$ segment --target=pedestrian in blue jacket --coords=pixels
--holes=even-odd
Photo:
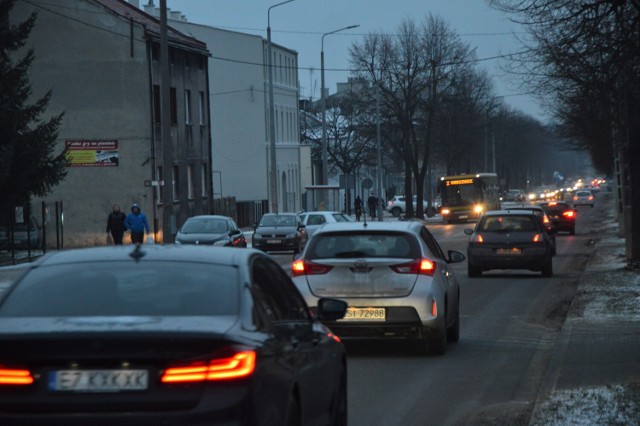
[[[125,225],[127,229],[131,232],[131,237],[132,243],[142,244],[144,240],[144,236],[145,232],[149,234],[150,228],[146,216],[142,213],[140,208],[138,204],[133,204],[131,212],[127,217],[125,221]]]

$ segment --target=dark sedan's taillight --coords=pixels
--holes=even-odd
[[[575,218],[575,216],[576,216],[574,211],[569,210],[562,213],[562,216],[570,219]]]
[[[436,264],[432,261],[427,259],[418,259],[411,262],[389,266],[394,272],[404,274],[416,274],[433,276],[435,272],[436,268]]]
[[[252,350],[247,351],[241,351],[229,356],[211,359],[207,362],[195,362],[190,364],[167,368],[162,375],[161,382],[166,383],[187,383],[211,381],[218,381],[238,379],[250,376],[255,369],[256,361],[256,352]]]
[[[30,371],[26,369],[16,368],[11,368],[0,366],[0,385],[29,385],[33,383],[34,379]]]
[[[292,263],[292,276],[309,275],[319,275],[324,274],[328,272],[332,269],[332,266],[319,264],[306,260],[298,260]]]

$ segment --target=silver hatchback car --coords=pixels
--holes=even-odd
[[[459,284],[449,264],[465,260],[464,254],[456,251],[443,252],[439,245],[423,223],[416,221],[401,222],[383,222],[326,224],[314,234],[301,255],[292,265],[293,281],[313,311],[320,298],[331,297],[345,300],[349,306],[345,319],[327,323],[334,333],[343,338],[405,338],[419,339],[425,343],[425,349],[432,354],[445,354],[448,341],[456,343],[459,339],[460,317],[459,303],[460,299]]]

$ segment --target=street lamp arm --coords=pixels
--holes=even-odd
[[[287,0],[282,2],[281,2],[271,6],[268,9],[268,27],[270,27],[270,13],[271,9],[285,4],[293,1],[295,0]]]
[[[352,25],[345,27],[326,33],[323,34],[321,38],[321,50],[323,50],[324,38],[325,36],[329,35],[342,31],[359,27],[361,25],[357,24],[359,25]],[[289,0],[292,1],[294,0]]]

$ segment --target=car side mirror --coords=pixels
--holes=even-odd
[[[231,236],[238,235],[242,233],[240,230],[236,229],[229,231],[229,236]]]
[[[453,250],[449,250],[448,253],[449,260],[448,263],[458,263],[463,261],[466,259],[465,255],[461,252]]]
[[[317,316],[320,321],[334,321],[342,318],[345,316],[348,305],[347,302],[341,300],[330,298],[320,298],[318,301],[317,312]]]
[[[463,230],[464,234],[471,236],[473,233],[473,229],[470,229],[468,228]]]

